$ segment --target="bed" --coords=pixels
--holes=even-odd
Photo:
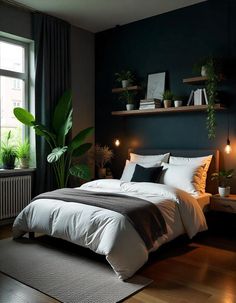
[[[78,190],[81,194],[85,193],[99,195],[106,195],[110,199],[116,195],[121,195],[123,200],[127,200],[127,204],[139,199],[153,205],[157,206],[164,219],[165,223],[166,232],[154,239],[150,248],[142,236],[129,218],[121,213],[107,208],[68,201],[66,203],[63,199],[47,196],[34,200],[19,214],[14,223],[13,228],[13,237],[18,238],[29,232],[43,233],[55,237],[63,239],[76,244],[90,249],[99,254],[104,255],[116,274],[120,279],[125,280],[132,276],[139,268],[143,266],[148,259],[149,253],[156,250],[162,245],[181,235],[186,233],[191,238],[198,233],[207,229],[205,218],[201,207],[197,199],[183,190],[165,184],[161,184],[146,182],[127,182],[116,179],[103,179],[89,182],[80,187]],[[181,151],[168,150],[173,156],[192,157],[197,157],[211,154],[213,157],[209,169],[209,173],[218,169],[219,152],[214,150],[198,151],[183,150]],[[167,151],[159,150],[135,150],[137,153],[147,155],[164,153]],[[208,178],[206,190],[214,193],[214,189],[210,183]],[[204,209],[207,204],[206,194],[200,200],[204,200]]]

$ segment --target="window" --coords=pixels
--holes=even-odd
[[[12,135],[12,139],[14,142],[18,142],[22,140],[25,135],[25,129],[23,125],[16,119],[13,113],[14,107],[23,107],[28,108],[28,105],[26,101],[28,96],[28,62],[29,60],[28,55],[29,53],[28,48],[28,44],[10,39],[0,37],[0,139],[3,140],[6,138],[7,133],[11,130]]]

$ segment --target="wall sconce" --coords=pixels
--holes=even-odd
[[[119,147],[120,145],[120,140],[119,139],[115,139],[114,143],[116,147]]]
[[[229,114],[228,112],[227,119],[228,128],[227,133],[227,143],[225,147],[225,152],[228,154],[230,154],[232,150],[232,148],[230,144],[229,133]]]

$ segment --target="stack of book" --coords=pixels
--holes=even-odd
[[[149,98],[151,99],[144,99],[140,100],[140,104],[139,109],[142,110],[147,109],[151,109],[160,108],[161,106],[161,100],[153,98]]]
[[[205,88],[202,89],[192,90],[187,104],[188,106],[191,105],[201,105],[208,104],[208,100],[206,90]]]

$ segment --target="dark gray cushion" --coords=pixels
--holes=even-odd
[[[155,183],[153,182],[158,182],[160,175],[162,171],[162,166],[157,167],[153,167],[147,168],[141,166],[137,164],[136,163],[135,169],[131,182],[150,182]]]

